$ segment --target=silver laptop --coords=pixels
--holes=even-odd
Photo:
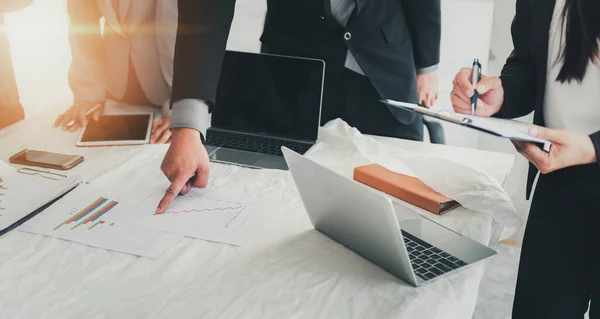
[[[211,161],[260,168],[288,169],[281,152],[281,147],[284,146],[302,154],[315,144],[319,131],[324,80],[325,63],[321,60],[275,55],[227,51],[224,58],[215,104],[212,114],[211,127],[207,133],[205,144]]]
[[[341,244],[397,277],[414,286],[419,286],[451,274],[497,253],[493,250],[421,216],[408,208],[400,205],[394,206],[388,197],[376,190],[340,175],[288,149],[283,149],[284,155],[311,221],[315,229]],[[403,216],[400,222],[397,215]]]

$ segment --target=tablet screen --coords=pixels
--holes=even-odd
[[[151,116],[150,114],[132,114],[130,115],[106,115],[101,117],[98,122],[91,120],[89,121],[81,138],[81,142],[125,141],[144,141],[146,138]]]

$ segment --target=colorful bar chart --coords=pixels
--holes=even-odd
[[[96,227],[96,226],[106,223],[103,221],[98,221],[88,228],[88,230],[90,230]]]
[[[73,230],[82,225],[87,225],[91,223],[95,223],[89,227],[88,230],[92,229],[98,225],[105,223],[99,220],[100,218],[111,210],[118,205],[118,202],[110,200],[104,197],[100,197],[92,203],[53,229],[56,230],[60,229],[63,225],[76,224],[70,229]]]

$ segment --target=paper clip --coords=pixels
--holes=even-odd
[[[20,173],[28,175],[35,175],[39,176],[43,178],[54,180],[59,180],[68,176],[60,174],[59,174],[48,171],[39,170],[30,168],[21,168],[16,171]]]

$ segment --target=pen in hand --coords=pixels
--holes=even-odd
[[[475,59],[473,63],[471,76],[472,84],[474,90],[474,94],[471,98],[471,111],[472,115],[475,115],[476,111],[478,97],[478,93],[476,89],[476,87],[478,83],[481,79],[481,74],[482,74],[481,70],[482,68],[479,60]]]
[[[84,117],[87,117],[93,113],[101,107],[103,106],[103,103],[98,103],[87,111],[86,112],[84,115]],[[75,120],[71,120],[67,125],[67,126],[71,126],[71,125],[75,124]]]

